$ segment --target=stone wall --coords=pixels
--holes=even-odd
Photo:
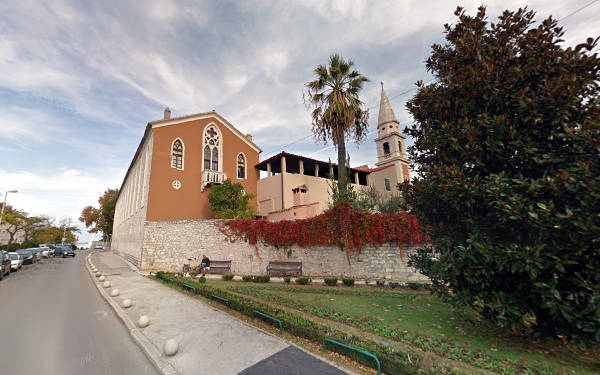
[[[395,244],[389,244],[378,246],[368,245],[363,248],[359,255],[351,255],[349,264],[345,252],[336,247],[323,247],[303,248],[295,246],[289,249],[279,249],[265,245],[253,246],[240,239],[233,243],[217,228],[218,220],[204,220],[192,221],[187,220],[167,222],[145,222],[141,271],[154,271],[158,270],[179,271],[188,258],[196,258],[192,263],[196,264],[200,262],[202,254],[206,254],[211,260],[232,260],[232,273],[239,275],[246,274],[265,274],[268,263],[272,260],[302,260],[304,276],[349,276],[359,279],[385,279],[401,281],[411,281],[428,280],[406,264],[406,254],[413,248],[403,248],[403,255]]]

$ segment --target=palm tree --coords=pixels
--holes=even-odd
[[[354,64],[351,60],[346,61],[338,54],[332,54],[329,60],[329,66],[319,65],[314,69],[316,80],[306,83],[307,93],[306,103],[315,108],[312,112],[312,129],[316,138],[327,143],[330,139],[337,148],[338,154],[338,188],[340,199],[347,200],[347,186],[348,180],[346,168],[346,153],[345,138],[347,134],[357,141],[363,139],[367,132],[368,110],[362,108],[363,104],[360,100],[358,95],[368,78],[360,74],[357,70],[353,70]]]

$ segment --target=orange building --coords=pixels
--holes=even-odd
[[[170,109],[166,108],[163,119],[148,123],[143,137],[123,181],[117,201],[113,228],[112,249],[120,253],[139,267],[145,235],[144,227],[146,222],[153,222],[208,219],[215,218],[207,198],[212,185],[221,183],[227,179],[243,185],[245,192],[256,195],[257,189],[258,172],[254,167],[259,161],[260,148],[253,143],[251,134],[244,135],[215,111],[174,118],[170,118]],[[256,207],[256,201],[252,199],[251,204]]]

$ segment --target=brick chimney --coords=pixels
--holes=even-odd
[[[171,112],[169,108],[167,108],[169,107],[165,108],[164,113],[164,120],[167,120],[171,118]]]

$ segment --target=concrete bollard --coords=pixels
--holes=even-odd
[[[113,297],[119,296],[120,293],[118,289],[113,289],[110,294]]]
[[[143,315],[139,318],[138,322],[138,326],[141,328],[144,328],[148,326],[150,323],[149,319],[147,316]]]
[[[109,288],[111,285],[109,281],[104,281],[103,286],[105,288]]]
[[[105,276],[100,276],[98,280],[101,282],[105,281],[106,277],[105,279]]]
[[[122,306],[124,308],[128,308],[132,306],[132,301],[129,299],[125,299],[124,301],[123,299]]]
[[[168,339],[164,345],[164,351],[165,355],[170,356],[172,356],[176,354],[178,350],[178,344],[176,340],[174,339]]]

